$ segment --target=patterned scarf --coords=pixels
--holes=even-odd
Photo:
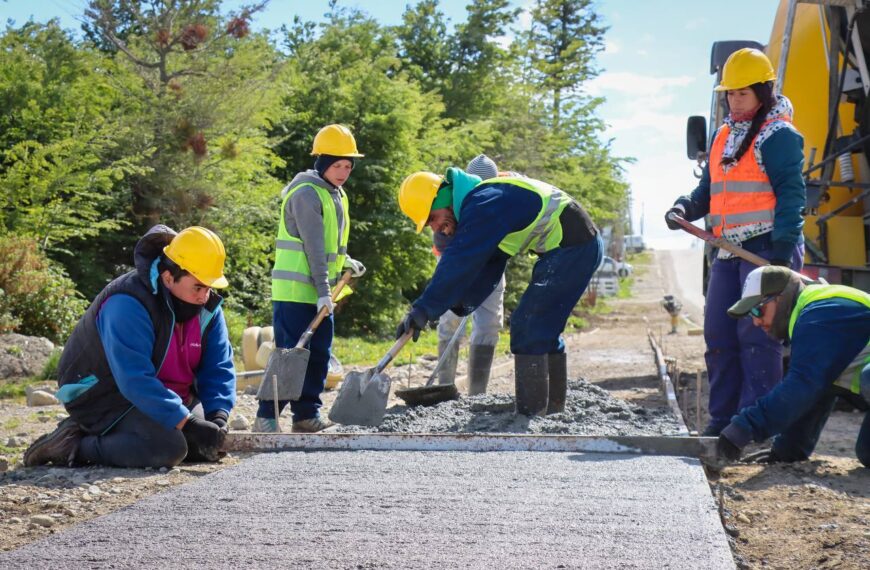
[[[761,130],[754,144],[754,149],[756,160],[764,171],[760,153],[760,146],[771,134],[787,126],[786,122],[790,123],[793,112],[793,108],[789,99],[782,95],[778,95],[776,103],[766,116],[766,120],[781,119],[787,122],[780,121],[770,124]],[[722,158],[729,158],[734,156],[741,145],[751,126],[751,120],[735,121],[730,115],[723,120],[730,130],[725,145]],[[723,164],[723,170],[727,171],[737,163]]]

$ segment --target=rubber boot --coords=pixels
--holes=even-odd
[[[438,373],[438,383],[443,385],[455,383],[455,379],[458,362],[458,348],[457,343],[451,348],[450,352]],[[440,359],[449,344],[448,340],[438,342],[438,354]]]
[[[564,412],[565,407],[567,388],[567,356],[564,352],[557,354],[548,354],[548,361],[549,393],[548,399],[547,415]]]
[[[517,354],[515,358],[515,375],[516,409],[517,413],[528,416],[545,415],[547,410],[548,398],[548,355],[523,355]]]
[[[487,345],[470,345],[469,352],[469,369],[468,373],[469,381],[469,386],[468,395],[472,395],[485,394],[490,376],[491,369],[495,350],[495,346]]]

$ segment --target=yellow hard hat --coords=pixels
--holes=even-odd
[[[442,177],[431,172],[419,171],[406,177],[400,187],[398,198],[400,208],[416,225],[416,232],[420,233],[428,220],[432,205],[442,181]]]
[[[223,288],[227,286],[228,282],[223,273],[226,256],[224,245],[218,236],[206,227],[193,226],[180,231],[163,250],[166,257],[207,286],[214,288]]]
[[[742,89],[756,83],[762,83],[777,80],[772,64],[766,55],[759,50],[752,48],[743,48],[731,54],[723,66],[721,83],[715,87],[714,91],[722,91]]]
[[[318,132],[314,139],[311,155],[328,155],[346,157],[361,157],[365,156],[358,152],[354,136],[348,128],[339,124],[332,124],[324,127]]]

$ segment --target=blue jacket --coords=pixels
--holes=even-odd
[[[90,433],[102,433],[134,406],[166,428],[174,428],[189,412],[176,394],[164,386],[156,375],[164,359],[173,333],[174,315],[169,294],[159,283],[156,266],[159,255],[176,233],[165,226],[154,226],[137,244],[134,253],[136,269],[114,280],[100,292],[77,324],[64,349],[58,367],[59,395],[71,417]],[[230,411],[235,403],[235,375],[231,349],[221,308],[222,299],[213,290],[199,315],[202,328],[202,358],[196,374],[195,389],[206,413],[218,410]]]
[[[803,160],[803,137],[796,131],[790,128],[784,128],[775,132],[761,144],[760,150],[764,167],[776,197],[776,205],[774,215],[774,227],[770,240],[759,240],[759,246],[754,248],[753,244],[758,238],[750,239],[742,245],[746,249],[754,252],[772,247],[772,259],[791,259],[795,247],[802,238],[803,219],[802,211],[806,203],[806,190],[802,174]],[[709,213],[710,203],[710,181],[709,164],[704,168],[699,185],[689,195],[678,198],[676,202],[685,208],[685,219],[692,221],[702,218]],[[751,147],[747,152],[754,152]]]
[[[751,439],[761,441],[783,432],[811,409],[870,340],[870,309],[857,302],[841,298],[831,298],[810,303],[801,312],[796,321],[791,342],[791,358],[788,371],[784,379],[766,395],[758,400],[755,405],[745,408],[732,419],[731,426],[735,426],[743,433],[727,435],[732,442],[741,447]]]
[[[508,183],[489,183],[476,186],[466,193],[456,214],[458,222],[453,240],[441,253],[441,258],[429,284],[413,306],[424,311],[428,319],[435,319],[451,308],[459,315],[469,314],[489,296],[498,284],[505,269],[509,256],[497,248],[501,241],[510,233],[521,230],[533,222],[542,206],[541,198],[535,193]]]

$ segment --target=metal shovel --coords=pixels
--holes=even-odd
[[[310,323],[293,348],[277,348],[272,352],[264,372],[263,380],[260,385],[256,396],[258,400],[274,400],[279,401],[298,400],[301,395],[311,351],[305,348],[319,325],[328,314],[328,308],[324,306]],[[351,279],[351,271],[346,271],[336,285],[331,297],[335,301],[345,286]],[[272,382],[273,377],[277,377],[277,382]]]
[[[468,317],[466,314],[460,321],[457,328],[449,341],[447,346],[438,361],[436,366],[424,386],[420,387],[399,389],[395,391],[396,396],[403,400],[409,407],[420,406],[430,406],[441,402],[458,399],[459,393],[455,383],[433,385],[436,376],[448,358],[453,347],[458,339],[463,333]]]
[[[336,423],[347,425],[376,426],[380,424],[385,413],[392,379],[383,371],[413,335],[414,331],[410,330],[399,338],[375,367],[362,372],[351,372],[347,374],[342,384],[338,395],[328,415],[329,419]]]

